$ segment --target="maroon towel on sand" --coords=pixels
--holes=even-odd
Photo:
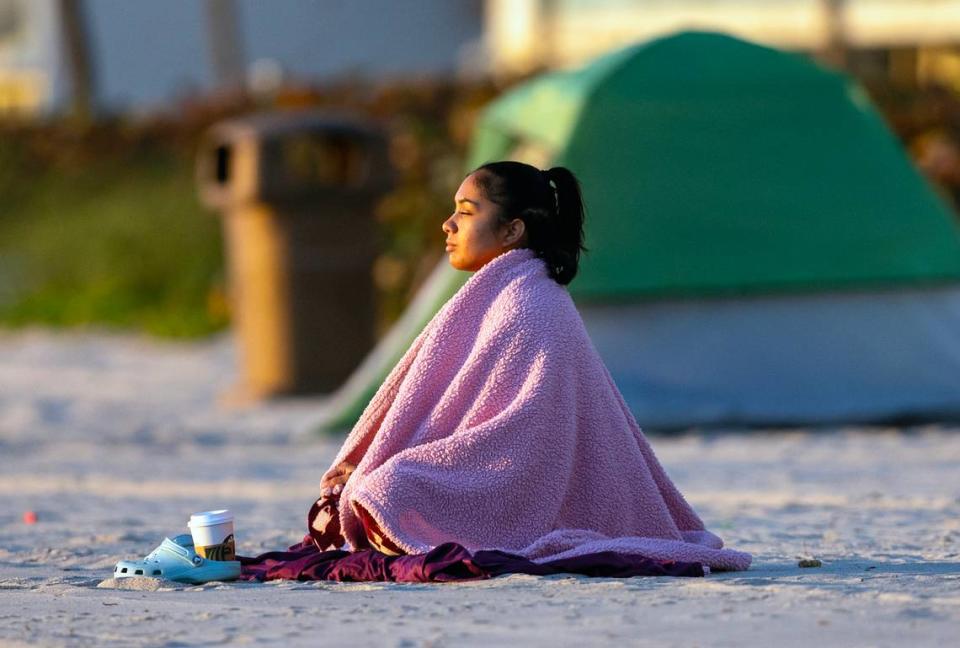
[[[601,552],[541,563],[535,563],[520,556],[497,550],[479,550],[472,554],[460,544],[449,542],[438,545],[427,553],[392,557],[369,548],[354,552],[339,550],[319,551],[309,533],[301,543],[290,547],[287,552],[269,552],[256,557],[237,556],[242,566],[241,581],[282,579],[301,580],[427,582],[443,582],[482,579],[513,573],[540,575],[567,573],[605,577],[662,576],[704,576],[702,563],[654,560],[639,555]]]

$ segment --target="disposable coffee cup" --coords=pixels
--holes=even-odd
[[[234,517],[229,510],[223,509],[192,514],[188,523],[194,543],[194,549],[198,555],[210,560],[227,561],[235,560]]]

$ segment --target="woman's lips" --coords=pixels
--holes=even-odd
[[[455,246],[455,245],[448,242],[447,244],[446,242],[446,249],[447,251],[452,250]]]

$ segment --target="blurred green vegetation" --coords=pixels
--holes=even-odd
[[[175,151],[145,142],[97,154],[96,143],[114,134],[101,132],[90,142],[63,142],[78,147],[79,151],[59,151],[52,157],[30,146],[40,134],[7,133],[0,157],[0,194],[5,198],[0,218],[0,323],[9,326],[32,324],[67,326],[92,323],[141,330],[164,337],[194,337],[223,329],[228,319],[223,297],[224,288],[219,222],[197,203],[190,160]]]
[[[117,117],[81,129],[65,121],[0,126],[0,326],[14,327],[35,324],[66,327],[91,324],[137,330],[163,337],[199,337],[222,329],[230,324],[219,217],[200,206],[193,174],[194,158],[201,133],[216,120],[265,109],[320,108],[362,116],[382,125],[390,137],[390,157],[398,172],[398,184],[380,203],[374,213],[384,246],[371,272],[378,296],[378,333],[386,331],[442,256],[444,236],[440,228],[463,173],[462,162],[475,114],[499,90],[489,83],[425,82],[374,86],[349,83],[341,86],[287,88],[269,105],[254,105],[242,97],[189,98],[170,114],[134,124]]]

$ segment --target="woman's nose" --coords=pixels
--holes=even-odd
[[[452,217],[450,217],[443,222],[441,227],[444,232],[448,234],[452,232],[454,228],[453,226]]]

